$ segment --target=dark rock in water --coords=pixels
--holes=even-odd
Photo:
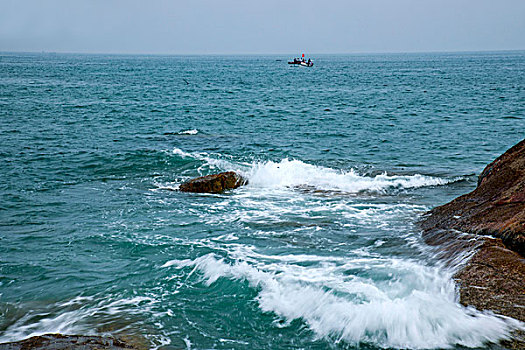
[[[106,336],[84,336],[72,335],[50,334],[40,336],[36,336],[20,341],[0,344],[0,350],[24,350],[28,349],[37,350],[43,350],[47,349],[60,350],[72,349],[73,350],[99,350],[104,349],[113,350],[132,349],[139,350],[140,348],[129,344],[120,339]]]
[[[463,305],[471,305],[481,310],[488,310],[523,321],[525,321],[525,188],[525,139],[488,165],[479,176],[477,188],[470,193],[459,197],[447,204],[431,209],[419,223],[423,230],[423,237],[428,244],[439,246],[441,256],[448,261],[463,260],[460,268],[454,277],[459,287],[460,301]],[[525,348],[525,334],[521,330],[514,335],[518,338],[504,345],[511,348]],[[469,258],[465,264],[465,257]]]
[[[235,172],[225,172],[217,174],[211,175],[196,178],[188,181],[180,185],[179,190],[185,192],[208,193],[220,193],[229,189],[234,189],[246,184],[248,182]]]
[[[449,203],[431,210],[428,215],[420,224],[425,231],[430,231],[438,229],[452,229],[484,235],[490,235],[501,239],[506,246],[525,257],[525,140],[523,140],[487,166],[479,176],[477,188],[471,193],[461,196]]]

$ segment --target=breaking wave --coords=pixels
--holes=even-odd
[[[292,160],[285,158],[278,162],[270,161],[246,163],[236,162],[230,159],[211,156],[206,153],[189,153],[176,148],[172,152],[183,158],[192,158],[205,162],[198,170],[203,171],[208,169],[223,171],[235,171],[247,178],[249,187],[268,188],[291,188],[304,187],[328,191],[338,191],[348,193],[371,192],[384,193],[390,190],[410,189],[431,186],[438,186],[461,180],[462,178],[447,179],[418,174],[410,175],[390,175],[385,172],[374,176],[362,175],[353,169],[346,170],[336,169],[309,164],[299,160]]]
[[[352,193],[356,193],[364,191],[379,192],[384,192],[390,189],[405,189],[429,186],[435,186],[447,184],[451,181],[449,180],[417,174],[404,176],[398,175],[388,175],[386,172],[375,176],[366,176],[358,174],[354,169],[346,171],[312,165],[298,160],[292,160],[284,159],[279,162],[270,161],[262,163],[256,163],[247,173],[247,177],[251,186],[262,187],[288,187],[311,186],[325,190],[334,190]]]
[[[162,267],[190,268],[200,270],[205,285],[211,285],[221,277],[236,281],[247,281],[251,287],[259,290],[256,299],[262,312],[270,312],[278,316],[274,323],[279,326],[288,326],[293,320],[300,319],[320,338],[329,338],[338,342],[342,341],[353,344],[371,343],[381,347],[422,349],[437,348],[448,348],[458,345],[477,348],[487,342],[495,342],[508,336],[513,329],[522,327],[518,321],[463,307],[456,302],[453,283],[449,275],[436,268],[426,267],[415,262],[390,258],[328,259],[319,264],[319,257],[302,255],[281,261],[263,264],[261,257],[249,263],[243,259],[231,264],[211,253],[192,260],[173,260],[166,263]],[[373,268],[379,275],[384,274],[394,277],[382,282],[345,274],[350,268]],[[299,263],[309,262],[308,267]]]

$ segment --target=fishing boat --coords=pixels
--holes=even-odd
[[[302,54],[302,58],[294,58],[293,61],[288,61],[288,64],[295,65],[297,65],[307,67],[312,67],[313,65],[313,61],[310,59],[306,60],[304,54]]]

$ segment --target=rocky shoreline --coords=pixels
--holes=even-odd
[[[127,340],[119,338],[106,336],[93,336],[73,335],[51,334],[46,334],[39,336],[34,336],[21,341],[5,343],[0,344],[0,350],[46,350],[50,349],[57,350],[66,350],[70,349],[87,350],[146,350],[147,346],[134,344]]]
[[[479,176],[477,188],[472,192],[459,197],[449,203],[435,208],[428,212],[419,223],[423,231],[423,237],[426,243],[438,247],[439,254],[449,262],[460,263],[459,268],[454,277],[457,284],[461,304],[474,307],[480,310],[487,310],[525,322],[525,143],[524,139],[488,165]],[[515,340],[504,345],[510,348],[525,348],[525,334],[517,331]]]
[[[457,285],[461,304],[474,307],[480,310],[487,310],[525,322],[525,139],[488,165],[479,176],[477,188],[472,192],[459,197],[447,204],[437,207],[426,213],[419,224],[422,229],[425,242],[436,247],[441,258],[448,263],[460,266],[454,276]],[[145,349],[144,344],[136,344],[125,339],[105,336],[90,336],[47,334],[15,342],[0,344],[0,350],[50,349],[83,349],[87,350],[102,349]],[[247,181],[233,171],[193,179],[181,185],[179,190],[183,192],[218,193],[244,185]],[[516,331],[514,339],[502,342],[503,347],[511,349],[525,349],[525,331]]]

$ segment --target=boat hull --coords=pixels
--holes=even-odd
[[[288,64],[293,65],[301,66],[306,67],[311,67],[313,66],[313,62],[307,63],[309,62],[293,62],[289,61]]]

